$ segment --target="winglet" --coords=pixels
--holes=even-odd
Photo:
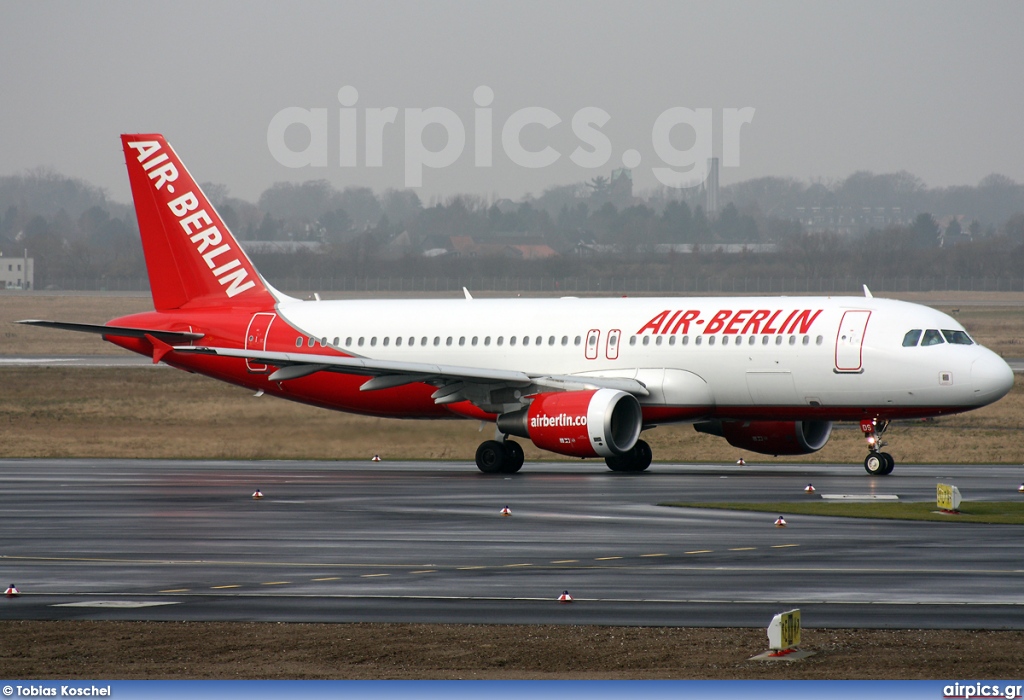
[[[866,284],[862,285],[864,293],[864,294],[866,298],[873,298],[873,296],[871,292]]]
[[[467,287],[463,286],[463,291],[467,300],[472,300],[473,298]]]

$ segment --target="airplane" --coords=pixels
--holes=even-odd
[[[827,443],[835,421],[858,421],[869,446],[864,469],[875,477],[891,473],[896,463],[880,438],[892,420],[943,416],[982,407],[1008,394],[1014,383],[1013,371],[998,355],[976,343],[956,319],[926,306],[873,297],[865,286],[865,297],[808,297],[476,299],[464,288],[464,298],[388,300],[301,300],[281,293],[262,277],[163,135],[129,133],[121,136],[155,310],[122,317],[101,325],[32,319],[20,323],[99,334],[107,341],[160,362],[274,396],[334,410],[394,418],[480,420],[495,424],[495,435],[476,449],[476,465],[483,473],[518,473],[525,454],[514,436],[561,456],[602,459],[615,472],[642,472],[654,457],[641,432],[665,424],[690,423],[699,432],[720,436],[738,448],[775,456],[814,453]]]

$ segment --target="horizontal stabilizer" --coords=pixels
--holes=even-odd
[[[171,344],[188,343],[202,338],[204,334],[200,333],[133,328],[92,324],[38,320],[22,320],[17,323],[81,332],[94,333],[107,336],[118,337],[144,338],[149,335],[163,342]]]

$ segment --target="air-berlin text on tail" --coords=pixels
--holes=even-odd
[[[739,310],[723,309],[717,311],[708,319],[703,318],[699,310],[669,310],[660,311],[635,333],[641,335],[648,331],[655,335],[699,333],[704,334],[722,333],[727,335],[808,333],[822,310],[798,309],[790,310],[768,309],[743,309]]]
[[[224,241],[224,237],[205,208],[199,208],[201,192],[197,195],[194,188],[169,201],[167,205],[192,243],[221,286],[227,285],[226,294],[230,298],[256,286],[254,281],[248,278],[248,272],[242,264],[237,253],[229,242]],[[175,187],[172,183],[178,180],[179,170],[168,154],[162,150],[162,144],[157,141],[128,142],[128,145],[138,153],[138,160],[158,191],[165,187],[169,194],[175,194]],[[185,185],[195,187],[190,181]],[[190,212],[196,212],[186,216]]]

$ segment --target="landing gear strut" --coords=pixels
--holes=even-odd
[[[487,440],[479,446],[476,453],[476,464],[481,472],[490,474],[499,473],[517,473],[523,465],[525,457],[523,449],[517,442],[506,440],[502,441],[496,440]]]
[[[879,450],[887,444],[880,440],[880,436],[885,432],[889,424],[889,420],[866,419],[861,421],[861,428],[868,445],[869,453],[864,462],[864,468],[872,476],[888,475],[893,471],[895,464],[894,458],[888,453]]]
[[[638,440],[632,449],[624,454],[606,458],[606,464],[612,471],[623,472],[641,472],[645,470],[650,466],[653,457],[653,453],[648,443],[643,440]]]

